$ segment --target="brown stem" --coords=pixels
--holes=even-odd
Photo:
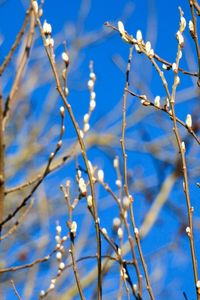
[[[1,76],[9,63],[14,53],[14,52],[18,46],[21,40],[21,39],[25,32],[26,27],[28,23],[29,18],[31,10],[29,8],[26,13],[25,19],[21,29],[14,42],[8,54],[0,67],[0,76]]]
[[[192,20],[194,27],[194,34],[192,36],[193,39],[195,44],[196,51],[198,62],[198,79],[197,83],[200,88],[200,50],[198,37],[197,24],[197,20],[195,14],[195,9],[197,9],[198,8],[194,5],[197,5],[196,1],[189,1],[192,18]]]
[[[78,288],[79,294],[81,300],[85,300],[86,298],[84,296],[80,281],[78,270],[75,258],[75,253],[74,255],[75,251],[74,242],[71,242],[70,252],[72,260],[72,265],[75,277],[76,283]]]
[[[3,114],[3,128],[5,128],[6,123],[9,116],[10,108],[12,104],[17,91],[23,74],[25,66],[28,60],[30,54],[30,50],[32,45],[34,33],[35,25],[35,20],[33,12],[33,10],[30,16],[30,27],[25,48],[18,67],[14,82],[11,89],[10,93],[7,98],[5,104],[5,106]]]
[[[131,219],[131,223],[135,233],[135,238],[137,246],[139,252],[143,270],[144,270],[146,283],[147,285],[147,289],[151,300],[154,300],[153,292],[151,286],[148,272],[147,268],[141,247],[139,234],[136,234],[136,230],[137,230],[134,217],[133,208],[133,201],[131,201],[132,197],[130,197],[128,185],[127,170],[127,157],[125,143],[126,118],[126,105],[127,95],[129,84],[130,66],[132,57],[132,53],[133,47],[131,47],[130,50],[127,68],[126,75],[126,82],[124,91],[123,102],[122,128],[122,133],[121,144],[123,156],[124,181],[124,191],[126,196],[130,199],[130,203],[129,208]],[[126,228],[128,233],[128,237],[130,244],[132,252],[133,258],[136,256],[134,248],[133,240],[131,235],[130,232],[129,224],[127,222],[126,217],[124,220]],[[136,258],[135,257],[136,262],[136,265],[135,263],[138,279],[138,296],[142,298],[142,282],[138,264]]]
[[[186,161],[185,156],[185,151],[182,146],[182,142],[177,123],[178,123],[176,116],[175,107],[175,100],[177,85],[178,70],[180,58],[180,53],[182,49],[182,45],[178,45],[178,48],[176,60],[177,72],[174,72],[174,83],[172,87],[172,92],[170,95],[167,82],[163,73],[153,58],[150,58],[151,61],[156,70],[160,76],[166,92],[167,97],[168,97],[170,104],[173,123],[173,130],[175,135],[180,156],[182,164],[182,168],[184,184],[184,190],[186,202],[187,209],[187,213],[189,228],[190,233],[188,235],[190,244],[190,248],[192,261],[193,272],[195,285],[197,284],[198,280],[198,272],[197,259],[195,251],[194,239],[193,224],[193,209],[191,205],[190,195],[189,191],[188,174]],[[200,295],[196,289],[197,300],[200,300]]]
[[[3,119],[3,100],[2,96],[1,89],[0,87],[0,223],[3,219],[4,207],[4,186],[5,181],[4,166],[4,142],[3,125],[2,127]]]

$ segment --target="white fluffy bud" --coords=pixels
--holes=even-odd
[[[151,49],[151,45],[150,41],[147,41],[145,45],[145,49],[147,53],[148,55]]]
[[[32,4],[34,9],[37,14],[38,12],[38,5],[37,1],[33,1],[33,3]]]
[[[62,60],[66,63],[70,62],[69,61],[69,57],[67,53],[65,52],[63,52],[62,55]]]
[[[186,119],[186,124],[188,128],[191,128],[192,126],[192,118],[191,114],[187,114]]]
[[[154,100],[154,105],[158,107],[160,107],[160,96],[156,96]]]
[[[99,169],[97,174],[99,182],[103,182],[104,180],[104,172],[101,168],[100,171]]]
[[[92,206],[92,196],[90,195],[88,195],[87,200],[87,204],[90,209]]]
[[[141,30],[137,30],[136,34],[136,38],[138,42],[138,43],[142,42],[142,34]]]
[[[120,228],[119,227],[117,232],[119,239],[122,239],[123,235],[123,231],[121,227]]]
[[[186,19],[182,16],[181,15],[180,22],[180,30],[182,33],[185,29],[186,25]]]
[[[45,34],[46,34],[50,35],[52,31],[52,29],[51,24],[47,23],[45,19],[43,26],[44,35]]]
[[[123,35],[125,33],[124,24],[123,25],[122,21],[118,21],[118,29],[121,35]]]

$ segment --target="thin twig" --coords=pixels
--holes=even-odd
[[[173,130],[175,135],[180,156],[182,164],[183,177],[184,181],[184,190],[186,201],[187,208],[187,212],[189,227],[189,231],[188,235],[190,243],[190,247],[192,262],[194,278],[195,286],[196,286],[198,279],[197,259],[195,251],[194,243],[193,222],[193,212],[194,210],[191,205],[191,201],[190,199],[188,179],[187,168],[185,157],[185,150],[182,144],[182,143],[178,128],[175,110],[175,98],[177,86],[179,83],[178,74],[178,70],[179,62],[181,57],[180,53],[182,50],[183,45],[179,43],[178,44],[178,49],[176,59],[176,69],[174,72],[174,82],[172,87],[172,91],[171,96],[169,91],[167,82],[163,73],[155,61],[154,58],[150,57],[149,58],[158,73],[159,74],[166,92],[167,97],[168,97],[172,113],[173,124],[174,126]],[[200,296],[196,288],[196,295],[198,300],[200,300]]]
[[[61,110],[61,123],[59,139],[56,145],[54,150],[50,155],[46,166],[42,176],[40,179],[32,189],[29,194],[29,195],[24,198],[16,209],[5,218],[0,224],[0,233],[1,231],[3,226],[9,221],[26,205],[28,201],[32,196],[37,189],[49,173],[49,171],[51,164],[62,145],[62,140],[65,128],[64,127],[64,114]]]
[[[14,53],[14,52],[18,46],[21,40],[21,39],[25,32],[27,24],[28,24],[30,14],[31,10],[30,8],[29,8],[26,13],[26,14],[23,25],[22,25],[21,29],[16,38],[8,54],[0,67],[0,75],[1,77],[3,73],[10,61]]]
[[[18,89],[19,84],[22,77],[25,66],[27,63],[29,57],[32,44],[33,40],[35,25],[35,20],[34,15],[32,10],[31,9],[30,22],[30,26],[28,35],[27,40],[24,51],[19,63],[19,67],[18,67],[14,82],[12,86],[11,90],[6,100],[3,115],[3,130],[5,130],[6,123],[9,116],[10,108],[12,104],[14,98]]]
[[[4,142],[3,121],[3,102],[2,91],[1,80],[1,76],[0,79],[0,223],[3,219],[4,211],[4,196],[5,180],[4,161],[4,153],[5,149]]]
[[[131,63],[133,47],[131,47],[129,52],[129,56],[128,61],[126,73],[126,81],[124,91],[123,99],[122,118],[122,135],[120,141],[122,150],[123,158],[123,170],[124,188],[124,192],[126,196],[129,200],[130,198],[128,185],[127,164],[127,156],[125,146],[125,140],[126,120],[126,111],[127,93],[128,95],[127,90],[129,86],[129,79]],[[138,280],[138,294],[141,299],[142,297],[142,276],[139,269],[138,263],[135,263]],[[127,221],[125,221],[125,225],[127,229],[128,233],[128,238],[130,242],[131,249],[133,257],[134,260],[137,261],[135,252],[133,242],[130,231],[129,225]]]
[[[133,90],[127,89],[128,93],[134,97],[137,97],[138,99],[145,100],[144,104],[144,106],[151,106],[158,110],[162,111],[169,115],[170,119],[172,119],[172,115],[170,111],[168,110],[166,106],[160,107],[157,106],[147,98],[145,96],[145,99],[143,95],[139,95],[132,91]],[[180,124],[187,129],[188,133],[191,134],[198,144],[200,145],[200,140],[196,134],[193,129],[188,127],[187,124],[177,117],[176,116],[176,121]]]
[[[28,181],[14,187],[5,189],[5,190],[4,194],[6,195],[11,193],[19,191],[34,184],[35,182],[40,181],[43,176],[43,173],[40,173],[34,177],[28,180]],[[67,161],[68,161],[71,156],[72,155],[65,155],[60,159],[58,163],[57,163],[53,166],[49,168],[48,173],[49,174],[54,171],[58,169]]]
[[[75,256],[75,248],[74,244],[76,235],[76,229],[77,224],[75,222],[74,225],[75,227],[72,229],[73,224],[72,219],[73,211],[73,207],[71,203],[70,196],[70,186],[68,183],[67,188],[66,190],[64,186],[61,186],[61,190],[63,191],[65,199],[67,203],[68,211],[68,219],[67,224],[69,229],[70,243],[70,247],[69,252],[71,256],[72,260],[72,266],[76,282],[79,293],[80,299],[85,300],[85,295],[84,297],[83,291],[80,280],[80,278],[76,261]]]
[[[12,286],[15,294],[18,299],[18,300],[22,300],[22,299],[19,294],[15,286],[15,284],[13,280],[10,280]]]
[[[141,226],[139,231],[140,235],[142,238],[146,236],[148,234],[155,223],[158,217],[161,210],[165,204],[172,189],[177,180],[178,177],[176,173],[171,173],[166,177],[161,186],[159,192],[156,197],[151,207],[148,211]]]
[[[172,116],[173,120],[174,128],[173,128],[177,142],[178,147],[181,158],[184,182],[184,190],[186,201],[188,214],[188,218],[189,230],[188,235],[190,243],[190,247],[192,260],[195,287],[199,279],[198,276],[197,261],[194,244],[193,220],[193,214],[194,208],[192,208],[191,203],[189,191],[188,174],[186,161],[185,156],[185,150],[183,146],[177,125],[175,109],[175,97],[177,85],[176,82],[177,74],[175,71],[174,78],[174,83],[172,89],[172,93],[170,98],[170,104],[172,112]],[[180,44],[178,44],[178,48],[176,60],[176,64],[178,67],[179,63],[180,57],[180,52],[182,48]],[[200,299],[200,295],[196,288],[196,295],[198,300]]]
[[[0,274],[2,274],[10,272],[15,272],[21,270],[30,268],[36,265],[37,264],[45,262],[49,260],[53,254],[57,252],[58,250],[57,244],[56,246],[49,254],[42,258],[37,259],[31,263],[26,264],[18,266],[14,266],[6,268],[4,268],[0,269]],[[66,240],[66,238],[62,239],[61,238],[60,245],[62,245]],[[72,264],[69,265],[72,266]],[[68,240],[68,237],[67,238]]]
[[[197,12],[198,16],[200,15],[200,5],[198,4],[196,0],[193,0],[193,4]]]
[[[195,1],[188,0],[189,2],[191,14],[192,16],[193,30],[191,35],[194,41],[198,63],[198,79],[197,83],[200,88],[200,51],[198,35],[197,26],[197,20],[195,14],[194,7],[195,9],[199,8],[199,7]]]
[[[138,233],[138,230],[136,226],[135,221],[133,210],[133,200],[129,193],[128,185],[127,170],[127,157],[125,145],[125,139],[126,119],[126,107],[127,91],[129,86],[129,82],[130,66],[132,55],[132,48],[131,46],[129,57],[126,74],[126,83],[124,91],[123,103],[123,107],[122,128],[122,134],[121,143],[123,156],[124,170],[124,189],[126,197],[129,199],[129,207],[131,223],[134,231],[135,235],[136,242],[143,268],[148,292],[151,300],[155,300],[154,299],[153,293],[151,285],[147,268],[142,250],[140,242],[140,237]],[[139,295],[142,299],[142,286],[139,285],[138,288]],[[140,282],[141,280],[141,274],[140,276]]]
[[[85,300],[86,298],[84,296],[83,291],[81,285],[80,279],[79,277],[78,270],[74,254],[75,252],[74,243],[72,242],[71,244],[70,251],[69,251],[71,255],[72,261],[72,265],[75,277],[78,290],[79,291],[80,299]]]
[[[3,240],[15,232],[19,226],[22,222],[22,221],[27,215],[32,207],[33,203],[33,200],[32,200],[25,211],[23,213],[20,217],[15,223],[4,235],[0,236],[0,241]]]

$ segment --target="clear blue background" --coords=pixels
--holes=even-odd
[[[188,1],[143,1],[96,1],[83,1],[84,5],[89,5],[89,10],[82,24],[79,18],[81,7],[81,1],[63,1],[46,1],[43,8],[44,12],[42,19],[51,23],[53,30],[52,35],[55,39],[55,52],[57,61],[60,62],[63,49],[62,42],[66,40],[71,60],[70,72],[68,82],[70,93],[69,100],[72,105],[75,115],[81,124],[84,113],[87,112],[89,95],[87,85],[89,70],[88,66],[90,60],[94,60],[94,68],[97,78],[95,87],[97,106],[92,116],[91,123],[99,132],[109,132],[113,119],[109,119],[109,125],[103,122],[97,123],[121,101],[125,80],[125,69],[129,50],[129,46],[122,41],[118,33],[105,28],[104,23],[108,21],[117,26],[117,20],[122,20],[127,31],[134,35],[139,28],[142,32],[145,41],[150,40],[156,53],[167,60],[173,62],[176,56],[177,44],[175,37],[179,24],[179,15],[178,6],[181,5],[187,21],[191,19]],[[167,287],[157,299],[183,299],[182,291],[186,292],[189,299],[194,299],[194,286],[192,286],[193,278],[190,258],[186,258],[186,263],[182,263],[183,256],[189,256],[189,245],[186,237],[180,236],[180,250],[184,250],[177,259],[170,252],[164,253],[162,259],[160,257],[157,263],[169,265],[162,284]],[[23,22],[27,1],[7,0],[0,5],[0,62],[2,62],[9,50]],[[157,95],[164,96],[164,91],[158,76],[152,68],[151,64],[144,58],[134,53],[133,58],[133,75],[131,79],[131,89],[143,94],[147,94],[151,101]],[[160,216],[161,226],[157,226],[143,243],[144,251],[151,269],[156,266],[155,259],[152,263],[148,256],[155,257],[157,249],[171,242],[174,237],[174,232],[179,229],[178,222],[172,213],[165,208]],[[135,126],[128,137],[134,139],[140,138],[141,128],[148,133],[149,140],[163,135],[163,128],[155,127],[156,116],[152,113],[146,121]],[[152,162],[151,156],[136,152],[129,152],[129,169],[135,171],[137,165],[143,164],[144,176],[150,176],[159,162]],[[105,179],[114,187],[113,178],[112,162],[108,156],[101,158],[102,150],[94,149],[89,150],[89,156],[106,170]],[[196,71],[194,46],[187,31],[185,35],[185,47],[181,64],[186,70]],[[42,116],[41,104],[53,83],[53,79],[49,85],[45,85],[34,92],[31,98],[33,105],[33,120]],[[136,218],[138,225],[142,222],[144,208],[150,207],[144,202],[145,195],[139,193],[134,196],[141,201],[138,205],[138,214]],[[102,227],[112,225],[112,218],[116,216],[115,210],[101,211]],[[7,71],[8,81],[4,89],[4,98],[7,94],[16,69],[15,60],[12,60]],[[187,112],[192,112],[194,109],[190,102],[185,101],[183,106],[177,105],[178,116],[184,120]],[[195,96],[195,84],[189,77],[185,76],[181,78],[182,88],[193,87]],[[172,196],[175,203],[179,206],[181,182],[178,182]],[[50,118],[49,125],[59,124],[58,108]],[[194,180],[192,184],[193,205],[198,204],[198,195]],[[130,98],[130,113],[139,107],[136,99]],[[50,230],[53,238],[55,227],[55,219],[50,220]],[[24,177],[21,173],[19,178],[13,177],[9,182],[10,186]],[[95,39],[94,43],[84,46],[85,41],[91,36]],[[74,133],[69,124],[67,134],[68,138],[73,137]],[[42,157],[38,157],[36,163],[40,163],[46,159],[49,151]],[[165,178],[171,169],[161,170],[161,177]],[[46,181],[47,186],[56,179],[52,174]],[[44,55],[44,51],[41,46],[41,59],[45,59],[48,67],[48,62]],[[58,184],[66,179],[63,174],[58,178]],[[35,42],[37,46],[41,45],[41,40],[38,36]],[[59,218],[64,227],[66,216]],[[103,198],[106,194],[100,189],[99,193]],[[169,124],[166,133],[172,132]],[[58,98],[57,109],[62,103]],[[197,208],[195,217],[199,216],[199,209]],[[197,235],[197,251],[199,247],[199,239]],[[13,299],[10,293],[5,299]],[[186,212],[183,199],[181,206]],[[120,149],[115,149],[115,153],[120,154]],[[167,220],[167,224],[162,224],[162,219]],[[172,83],[172,77],[169,73],[168,78]],[[47,193],[51,193],[54,187],[52,186]],[[82,219],[77,217],[77,221],[81,224]],[[23,286],[19,286],[19,292],[23,290]],[[34,58],[29,65],[34,64]],[[175,154],[171,151],[172,159]],[[188,52],[191,57],[188,60]],[[45,68],[49,73],[49,67]],[[34,233],[37,239],[37,231]],[[195,106],[198,101],[194,100]],[[46,130],[41,138],[45,136]],[[15,149],[11,148],[10,153]],[[163,116],[165,122],[167,118]],[[37,290],[41,288],[37,286]]]

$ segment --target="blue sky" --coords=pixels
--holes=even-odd
[[[145,41],[150,40],[155,51],[158,55],[171,62],[175,60],[177,48],[177,43],[175,35],[179,25],[179,12],[178,7],[181,3],[187,21],[191,19],[188,1],[160,1],[156,0],[126,1],[107,0],[81,1],[72,1],[46,1],[43,8],[42,21],[47,20],[52,26],[53,30],[52,35],[55,40],[55,55],[57,62],[61,63],[62,43],[66,41],[71,61],[68,82],[69,100],[80,125],[83,121],[83,115],[87,112],[89,100],[89,93],[87,87],[87,83],[89,76],[89,61],[93,60],[95,73],[97,77],[95,88],[97,106],[92,116],[91,125],[100,133],[110,133],[114,127],[114,134],[120,137],[119,121],[121,116],[116,106],[121,104],[125,80],[125,70],[130,46],[123,42],[118,33],[104,27],[104,23],[108,21],[116,26],[118,20],[123,20],[126,29],[130,34],[135,35],[137,30],[141,30]],[[175,233],[180,231],[178,217],[167,207],[162,212],[157,225],[143,243],[144,252],[149,262],[150,269],[162,267],[163,262],[169,265],[162,281],[163,290],[158,293],[159,299],[183,299],[182,292],[186,291],[189,300],[194,298],[194,290],[191,284],[193,279],[187,238],[180,235],[179,242],[180,257],[175,257],[173,252],[164,252],[163,256],[159,256],[157,262],[153,258],[157,250],[174,241]],[[160,114],[149,113],[146,119],[137,122],[137,111],[139,111],[140,102],[130,97],[128,115],[133,116],[133,124],[127,132],[129,151],[129,170],[135,181],[145,177],[145,184],[150,185],[153,177],[153,196],[157,194],[160,184],[173,168],[173,163],[176,153],[169,138],[169,144],[164,144],[164,154],[170,154],[166,159],[152,157],[151,154],[147,154],[144,149],[140,151],[143,140],[150,141],[171,134],[172,126],[167,117]],[[3,2],[0,8],[0,64],[8,52],[23,22],[24,16],[28,1],[9,0]],[[131,83],[130,88],[140,94],[146,94],[152,101],[156,95],[164,96],[164,90],[158,76],[147,59],[134,52],[133,57]],[[181,79],[182,84],[178,91],[177,115],[184,120],[187,113],[194,113],[197,108],[195,97],[195,80],[183,75]],[[114,188],[113,178],[115,174],[112,168],[112,159],[115,154],[121,155],[120,145],[114,145],[113,150],[95,147],[89,150],[89,155],[94,162],[106,170],[105,177],[109,184]],[[30,98],[33,109],[32,121],[40,119],[46,107],[47,96],[54,88],[54,82],[52,78],[48,83],[35,89]],[[197,70],[194,47],[187,28],[185,35],[185,44],[181,66],[187,70],[193,71]],[[36,29],[35,47],[31,50],[33,57],[29,64],[30,69],[34,64],[39,56],[38,64],[43,63],[43,74],[38,74],[41,78],[49,72],[48,63],[41,45],[41,40]],[[134,195],[138,200],[136,221],[141,225],[145,210],[149,208],[149,204],[143,191],[137,191]],[[170,195],[170,200],[178,207],[186,211],[182,193],[180,180]],[[11,62],[8,68],[4,85],[4,97],[7,96],[16,68],[16,56]],[[108,227],[116,213],[112,205],[113,210],[107,211],[100,208],[103,226]],[[59,97],[54,112],[49,119],[48,128],[59,124],[59,108],[61,104]],[[59,184],[64,181],[75,171],[73,163],[68,169],[64,169],[56,179],[59,191]],[[46,182],[45,188],[47,195],[52,193],[55,176],[51,175]],[[196,176],[191,179],[192,197],[195,206],[198,202],[195,186]],[[36,166],[42,164],[49,155],[48,151],[44,151],[43,156],[38,156],[35,161]],[[74,136],[71,125],[67,123],[66,141]],[[104,199],[104,206],[108,198],[101,187],[98,191],[99,198]],[[56,215],[50,222],[50,231],[53,236]],[[24,174],[20,173],[20,177],[11,179],[10,184],[14,184],[23,178]],[[29,128],[27,124],[18,134],[22,136]],[[40,137],[41,142],[49,129],[45,128]],[[64,225],[67,217],[62,215],[59,220]],[[169,83],[173,82],[170,72],[167,76]],[[155,175],[160,166],[160,178]],[[82,218],[77,214],[76,218],[81,224]],[[80,14],[81,10],[85,17],[81,21]],[[110,111],[115,113],[105,118]],[[160,290],[156,285],[155,279],[154,288]],[[12,299],[9,293],[6,299]],[[192,167],[192,156],[189,161]],[[89,40],[89,45],[83,45]],[[192,169],[189,164],[189,169],[192,174]],[[196,221],[199,212],[197,208]],[[186,136],[184,129],[181,133]],[[14,147],[10,151],[11,156],[13,151]],[[58,191],[57,198],[61,197]],[[131,143],[135,143],[133,149]],[[194,147],[193,153],[197,153]],[[19,288],[23,292],[21,284]],[[37,285],[36,290],[41,289]],[[173,290],[171,295],[169,289]]]

